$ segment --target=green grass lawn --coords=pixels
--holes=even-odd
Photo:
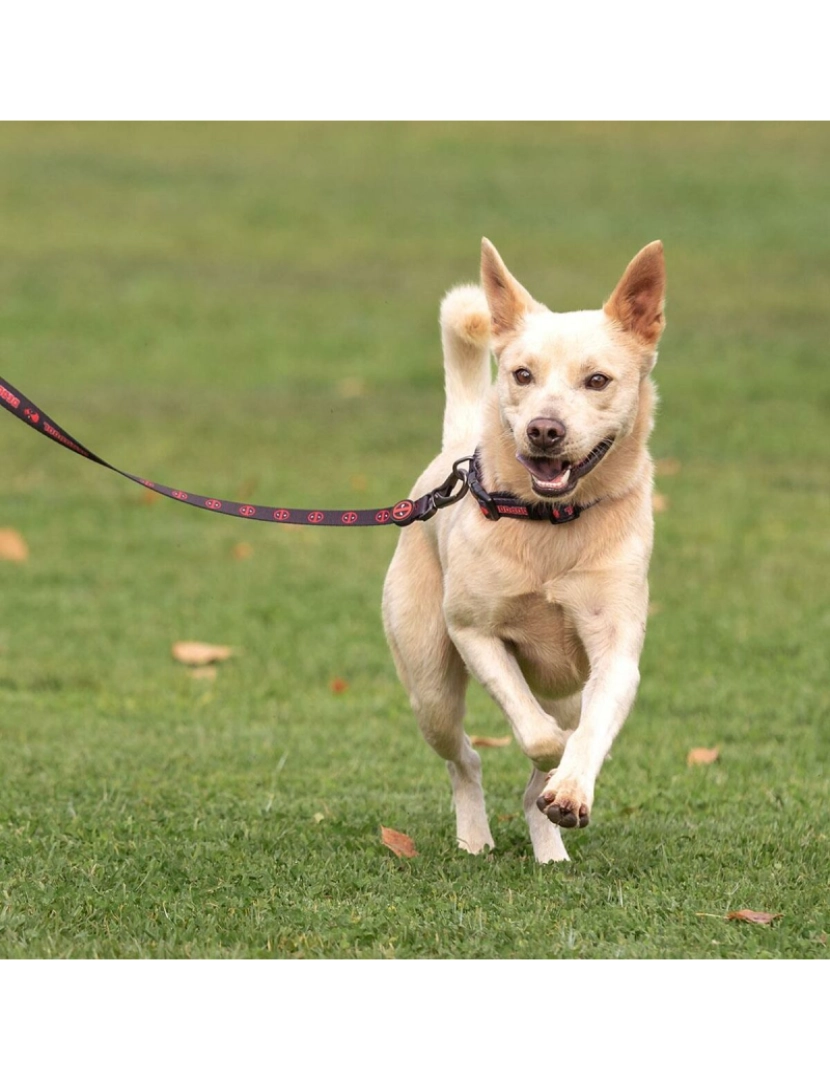
[[[826,957],[830,815],[827,653],[829,524],[827,327],[830,128],[825,125],[5,125],[0,126],[0,372],[92,449],[127,470],[207,495],[300,506],[383,506],[401,497],[438,445],[443,398],[436,308],[447,286],[476,277],[480,235],[487,234],[531,293],[558,310],[599,306],[639,247],[662,237],[669,271],[668,325],[656,374],[662,401],[652,449],[680,466],[657,480],[668,507],[658,515],[649,631],[638,703],[600,777],[591,828],[567,838],[572,864],[535,865],[520,808],[527,767],[515,746],[481,751],[497,851],[478,860],[456,851],[446,769],[422,741],[383,642],[379,595],[397,531],[294,530],[199,514],[165,500],[147,503],[140,488],[63,451],[0,413],[0,529],[17,529],[31,549],[27,562],[0,562],[0,956],[20,957]],[[235,646],[213,681],[195,679],[169,655],[180,638]],[[477,688],[471,695],[468,731],[504,735],[507,723]],[[381,824],[410,834],[420,855],[402,862],[380,844]],[[782,914],[770,928],[724,921],[740,907]],[[717,764],[687,767],[689,748],[718,745]]]

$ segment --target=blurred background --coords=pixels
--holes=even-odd
[[[678,829],[689,805],[735,829],[748,805],[769,816],[806,817],[810,829],[827,828],[829,126],[820,124],[0,124],[0,371],[78,439],[123,469],[206,495],[293,506],[385,506],[401,497],[437,449],[444,399],[436,312],[444,291],[459,281],[476,280],[480,236],[487,235],[534,297],[556,310],[599,307],[631,257],[652,239],[665,242],[668,276],[667,328],[655,374],[662,400],[652,445],[659,466],[651,622],[637,713],[617,750],[626,770],[600,782],[609,814],[677,798]],[[395,542],[394,529],[347,533],[228,521],[156,499],[0,416],[0,528],[25,546],[0,559],[0,832],[12,866],[36,858],[34,877],[50,881],[116,843],[162,845],[146,851],[141,871],[163,891],[175,876],[158,853],[166,842],[146,822],[172,820],[193,861],[192,817],[210,818],[226,841],[245,834],[257,816],[263,880],[271,880],[274,840],[263,807],[286,823],[301,809],[310,830],[329,790],[351,804],[345,828],[357,843],[394,792],[441,850],[451,843],[444,774],[420,740],[388,658],[379,621],[380,585]],[[40,900],[16,877],[20,912],[9,953],[63,949],[79,933],[76,896],[50,939],[42,912],[61,903],[51,883]],[[185,638],[233,646],[237,654],[213,678],[196,679],[169,658],[172,643]],[[733,747],[733,773],[676,790],[688,747]],[[515,808],[525,766],[509,755],[484,765],[495,779],[491,805]],[[167,947],[136,927],[122,929],[133,948],[186,953],[186,918]],[[503,734],[503,722],[483,695],[474,696],[472,727]],[[38,832],[65,837],[64,848],[33,853],[26,839]],[[100,946],[100,908],[90,906],[89,933]],[[521,822],[507,824],[521,851]]]

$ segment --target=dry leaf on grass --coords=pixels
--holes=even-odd
[[[487,747],[503,747],[509,745],[512,740],[510,736],[497,737],[479,736],[470,736],[470,741],[472,746]]]
[[[652,506],[655,513],[665,512],[670,504],[666,496],[659,492],[654,491],[652,495]]]
[[[191,666],[200,667],[228,659],[235,652],[231,647],[190,641],[174,642],[171,651],[173,658],[181,663]]]
[[[399,857],[410,858],[417,856],[418,854],[413,841],[408,835],[401,833],[387,827],[381,826],[381,839],[383,844],[390,850]]]
[[[655,463],[655,472],[657,476],[669,476],[676,475],[680,471],[682,466],[680,461],[676,458],[666,458],[664,459],[658,459]]]
[[[246,542],[239,542],[232,548],[232,557],[236,560],[242,560],[250,558],[253,554],[253,548],[251,544]]]
[[[732,921],[740,921],[764,925],[770,924],[776,919],[782,917],[781,913],[773,913],[759,912],[748,909],[742,909],[737,911],[731,912],[725,917]]]
[[[0,529],[0,560],[15,561],[19,562],[26,561],[29,556],[29,548],[20,533],[13,529]]]
[[[690,749],[687,756],[687,765],[694,765],[711,764],[718,760],[719,756],[719,747],[708,748],[702,747]]]
[[[349,683],[345,680],[341,678],[336,678],[331,681],[330,686],[331,691],[336,694],[340,694],[346,691],[349,687]]]
[[[140,502],[146,505],[151,505],[161,500],[162,496],[159,492],[146,488],[145,488],[140,497]]]

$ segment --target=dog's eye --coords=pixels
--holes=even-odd
[[[514,380],[520,385],[525,386],[530,384],[533,380],[532,374],[528,369],[522,368],[513,372]]]
[[[601,390],[605,388],[611,380],[605,375],[601,373],[596,373],[587,378],[584,384],[586,388],[594,390]]]

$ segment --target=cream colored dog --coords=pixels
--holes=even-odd
[[[488,240],[482,241],[481,286],[460,286],[445,296],[440,315],[447,385],[442,451],[414,486],[412,499],[441,484],[455,460],[479,450],[481,478],[487,492],[507,492],[528,503],[581,507],[580,517],[563,524],[537,520],[488,520],[470,495],[430,519],[404,528],[384,586],[384,625],[397,668],[426,740],[449,765],[460,847],[474,854],[494,845],[486,813],[479,757],[462,728],[468,671],[484,686],[506,714],[519,747],[533,764],[523,803],[535,856],[541,862],[567,859],[559,828],[588,825],[598,772],[635,699],[648,605],[647,573],[652,543],[652,464],[647,448],[655,396],[650,376],[662,330],[665,276],[662,243],[652,242],[635,257],[602,310],[558,314],[537,303],[509,271]],[[497,362],[497,378],[491,386],[491,347]]]

